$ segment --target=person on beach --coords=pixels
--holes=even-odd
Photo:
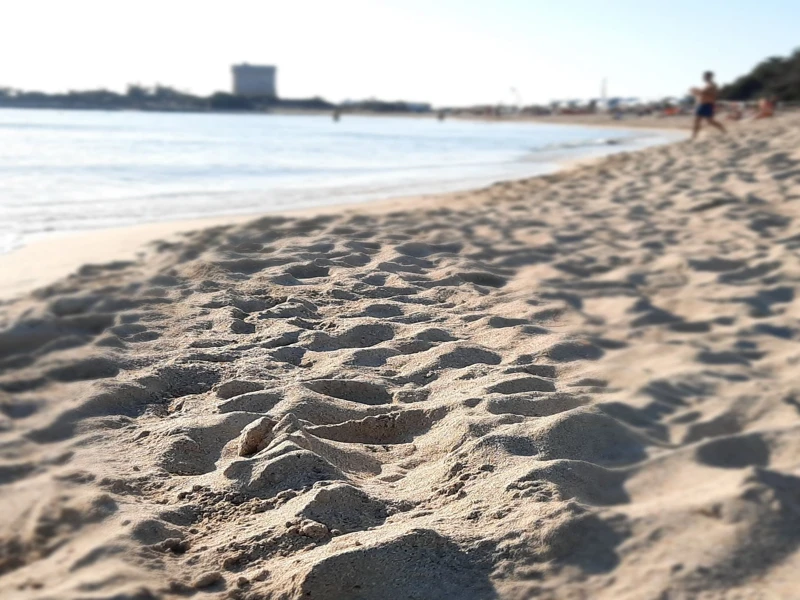
[[[705,86],[701,88],[694,88],[690,91],[695,97],[697,101],[692,139],[696,138],[700,131],[704,119],[711,125],[718,129],[723,133],[726,133],[724,126],[714,119],[715,108],[718,92],[718,87],[714,81],[714,74],[710,71],[706,71],[703,76]]]
[[[759,102],[758,111],[753,120],[757,120],[765,118],[770,118],[774,116],[776,101],[775,97],[768,97],[762,98]]]
[[[733,121],[737,121],[741,120],[744,116],[744,110],[742,104],[737,102],[730,105],[728,109],[727,119]]]

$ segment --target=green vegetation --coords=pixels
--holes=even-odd
[[[166,86],[158,85],[152,88],[131,84],[124,94],[106,90],[71,91],[67,93],[46,94],[41,92],[17,90],[6,87],[0,87],[0,107],[78,109],[120,110],[127,109],[161,111],[267,111],[274,108],[288,108],[302,110],[332,110],[336,105],[317,97],[308,99],[278,99],[269,97],[257,98],[239,96],[223,92],[217,92],[208,97],[189,94]]]
[[[429,112],[433,109],[429,103],[418,103],[402,101],[385,101],[374,99],[359,101],[351,101],[345,102],[343,106],[349,110],[356,111],[379,112]]]
[[[223,92],[215,92],[209,99],[209,107],[214,110],[251,110],[255,107],[252,99]]]
[[[159,85],[152,88],[147,88],[137,85],[129,85],[126,93],[122,94],[104,89],[96,90],[70,91],[66,93],[47,94],[42,92],[18,90],[7,88],[0,88],[0,107],[79,109],[119,110],[126,109],[153,110],[184,110],[189,111],[208,110],[210,99],[185,93],[166,86]]]
[[[767,96],[774,96],[781,101],[800,101],[800,49],[798,49],[790,56],[785,58],[781,57],[771,57],[761,62],[749,73],[740,77],[721,89],[721,98],[727,100],[743,101],[754,100]]]
[[[299,99],[280,99],[272,97],[245,97],[223,92],[217,92],[207,97],[197,96],[159,85],[151,88],[131,83],[124,94],[106,90],[71,91],[67,93],[48,94],[40,92],[18,90],[0,86],[0,107],[76,109],[178,111],[257,111],[261,112],[279,109],[327,111],[337,108],[378,112],[427,112],[431,110],[429,104],[402,102],[386,102],[375,100],[348,103],[340,107],[319,97]]]

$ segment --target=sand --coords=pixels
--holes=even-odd
[[[205,218],[147,223],[106,229],[55,233],[43,236],[11,252],[0,254],[0,303],[7,302],[45,286],[72,273],[82,266],[99,260],[109,262],[139,260],[146,261],[153,252],[154,242],[179,240],[184,234],[207,228],[237,224],[252,220],[262,214],[220,215]],[[379,201],[317,206],[300,209],[282,209],[269,213],[298,217],[340,213],[343,209],[356,208],[362,213],[381,214],[395,210],[400,203],[409,210],[419,210],[433,204],[446,205],[452,201],[459,201],[461,195],[450,193],[397,197]],[[688,127],[678,134],[673,128],[656,128],[651,121],[642,119],[640,123],[621,128],[646,129],[662,133],[664,142],[688,138]],[[593,163],[602,158],[592,155],[575,158],[565,158],[557,154],[552,156],[552,163],[562,170]],[[580,116],[574,116],[573,121],[565,120],[564,125],[587,125],[598,130],[607,128],[595,119],[583,124]],[[619,152],[621,147],[614,147]]]
[[[656,131],[671,131],[679,130],[690,132],[693,125],[693,117],[684,115],[665,117],[661,115],[647,115],[639,116],[625,113],[620,119],[616,119],[607,113],[596,113],[598,114],[552,115],[508,115],[500,117],[478,116],[460,116],[454,118],[475,119],[489,121],[527,121],[555,125],[569,125],[587,127],[611,129],[640,129]]]
[[[800,568],[800,307],[800,119],[788,118],[738,127],[732,134],[615,156],[561,173],[374,212],[364,208],[310,216],[271,216],[177,235],[126,261],[92,265],[0,308],[0,583],[4,598],[74,599],[225,598],[257,599],[796,598]]]
[[[188,232],[204,228],[241,223],[254,217],[223,216],[203,219],[150,223],[133,226],[98,230],[56,234],[42,238],[6,254],[0,254],[0,302],[9,301],[69,275],[85,264],[97,262],[144,260],[152,253],[151,242],[175,239]]]
[[[22,247],[0,255],[0,303],[7,303],[72,274],[84,265],[102,262],[148,261],[157,252],[160,243],[181,241],[186,235],[203,229],[241,224],[262,216],[263,215],[221,215],[198,219],[143,223],[138,225],[76,232],[64,232],[43,236]],[[282,210],[269,213],[292,217],[307,217],[313,215],[336,214],[356,206],[361,213],[384,214],[395,209],[399,202],[412,211],[430,205],[431,201],[437,204],[446,203],[453,197],[452,193],[435,195],[403,197],[367,203],[356,202],[349,204],[327,205],[296,210]],[[558,163],[566,167],[589,163],[596,159],[588,157]]]

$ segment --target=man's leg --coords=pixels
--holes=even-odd
[[[723,125],[717,121],[713,118],[709,118],[708,121],[710,124],[719,130],[723,133],[727,133],[727,132]]]
[[[695,116],[692,138],[693,140],[696,138],[700,131],[701,127],[701,117],[697,116]]]

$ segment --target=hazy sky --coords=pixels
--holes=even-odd
[[[684,93],[706,68],[715,70],[721,83],[734,78],[768,55],[787,54],[800,44],[800,0],[541,0],[171,0],[120,2],[109,0],[9,0],[0,5],[0,86],[51,91],[105,87],[122,91],[128,83],[163,84],[199,94],[230,89],[230,64],[241,62],[278,65],[278,93],[285,98],[320,95],[332,100],[372,97],[428,101],[438,104],[513,103],[512,86],[518,90],[525,103],[598,96],[602,77],[609,77],[609,95],[657,97]]]

